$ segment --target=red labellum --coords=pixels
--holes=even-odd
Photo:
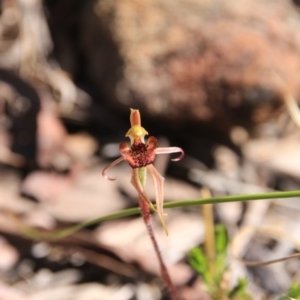
[[[141,168],[153,163],[155,159],[155,150],[157,146],[157,139],[154,137],[149,137],[147,144],[145,144],[141,142],[132,144],[131,147],[128,144],[124,142],[120,144],[119,148],[124,160],[126,160],[132,168]]]

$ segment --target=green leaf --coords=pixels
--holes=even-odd
[[[227,250],[228,242],[228,237],[226,229],[224,225],[223,224],[219,224],[215,226],[215,236],[216,250],[217,254],[226,254]]]
[[[189,262],[193,269],[202,276],[204,281],[207,283],[208,283],[211,281],[211,277],[209,273],[207,258],[205,257],[204,253],[201,248],[197,247],[194,248],[189,251]]]
[[[298,283],[297,283],[292,284],[292,285],[287,293],[279,298],[278,300],[299,300],[300,298],[300,284]]]
[[[247,284],[247,280],[244,278],[239,278],[237,285],[230,291],[229,291],[228,295],[229,299],[244,300],[250,300],[251,298],[251,296],[246,292]]]

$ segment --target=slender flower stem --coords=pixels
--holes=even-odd
[[[143,218],[153,245],[156,255],[158,259],[162,278],[166,285],[172,298],[172,300],[179,300],[176,288],[172,282],[162,257],[157,241],[155,237],[152,225],[152,218],[150,212],[150,207],[148,202],[146,201],[141,197],[139,197],[139,205],[141,210],[141,214]],[[143,188],[144,188],[146,181],[147,169],[144,167],[138,169],[139,179]]]
[[[156,239],[153,231],[152,224],[152,220],[149,208],[149,206],[143,199],[139,198],[139,203],[141,211],[141,213],[145,223],[150,237],[157,257],[159,262],[160,269],[162,278],[166,285],[172,298],[172,300],[179,300],[177,291],[173,283],[172,282],[167,269],[165,265]]]

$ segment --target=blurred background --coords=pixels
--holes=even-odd
[[[169,156],[158,156],[154,165],[165,178],[165,202],[199,198],[202,186],[208,188],[214,196],[254,193],[300,189],[300,129],[292,122],[285,105],[287,90],[298,102],[300,83],[300,1],[276,0],[244,0],[240,1],[196,0],[2,0],[0,12],[0,300],[92,300],[97,299],[130,300],[149,300],[170,299],[160,278],[155,255],[142,220],[138,216],[91,226],[69,237],[51,242],[32,240],[21,232],[20,223],[49,232],[123,209],[137,206],[136,194],[130,183],[131,168],[123,162],[108,172],[118,180],[112,182],[106,181],[101,174],[103,167],[119,157],[118,147],[129,127],[129,108],[140,109],[142,123],[149,133],[157,137],[161,147],[174,146],[182,147],[186,154],[183,161],[172,163]],[[235,252],[249,260],[269,260],[299,251],[299,199],[220,204],[214,205],[214,222],[225,224],[230,238],[235,240]],[[187,253],[190,249],[203,243],[205,231],[200,207],[168,210],[167,220],[170,236],[166,237],[154,215],[154,226],[163,256],[184,300],[211,299],[203,291],[201,279],[189,265]],[[247,267],[231,257],[226,281],[231,286],[241,277],[248,279],[248,290],[254,299],[274,299],[288,289],[292,283],[300,280],[300,260],[295,260],[263,267]],[[282,233],[271,237],[240,234],[244,228],[267,226]],[[149,198],[154,199],[154,193],[149,184]]]

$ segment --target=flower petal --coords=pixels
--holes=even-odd
[[[177,161],[181,160],[184,156],[184,150],[179,147],[167,147],[165,148],[156,148],[155,153],[158,154],[165,154],[176,153],[180,152],[181,153],[179,157],[178,158],[170,159],[173,161]]]
[[[121,154],[124,158],[126,161],[126,156],[130,154],[131,147],[125,142],[121,142],[119,146],[119,150]]]
[[[119,150],[121,154],[124,159],[132,168],[136,168],[137,167],[136,164],[137,164],[132,154],[131,148],[127,143],[123,142],[119,144]]]
[[[158,172],[151,163],[150,165],[146,166],[147,169],[151,176],[153,182],[156,198],[156,204],[157,212],[159,216],[166,234],[168,236],[168,232],[166,224],[164,219],[163,206],[164,196],[163,191],[164,179]]]
[[[138,109],[131,109],[130,119],[131,127],[128,131],[125,136],[130,138],[131,142],[131,144],[136,143],[144,143],[144,139],[145,135],[148,135],[148,133],[141,125],[141,117]]]
[[[142,126],[141,125],[141,119],[140,114],[138,109],[132,109],[131,107],[130,111],[131,109],[130,119],[131,127],[132,127],[136,125]]]
[[[150,136],[147,141],[147,145],[148,151],[154,151],[157,147],[158,142],[156,138],[154,136]]]
[[[145,135],[148,135],[148,133],[143,127],[139,125],[135,125],[130,128],[126,134],[125,137],[129,137],[133,139],[144,139]]]
[[[125,159],[122,157],[119,158],[105,167],[102,171],[102,175],[105,179],[110,180],[112,181],[116,179],[117,178],[112,178],[107,175],[106,176],[106,171],[112,167],[116,165]]]
[[[145,192],[139,177],[139,169],[137,168],[133,169],[132,168],[132,172],[131,183],[134,187],[138,193],[141,198],[148,203],[152,210],[156,211],[152,203],[149,199]]]

